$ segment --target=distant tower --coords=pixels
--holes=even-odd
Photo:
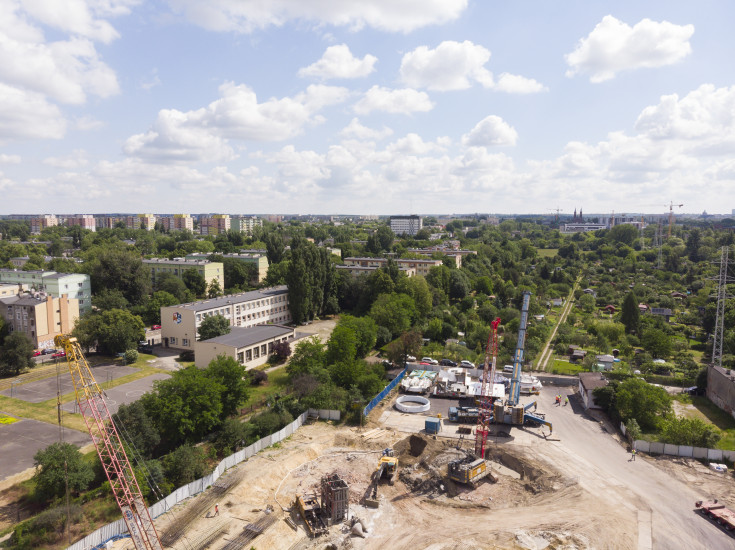
[[[576,207],[575,207],[573,219],[573,223],[576,223],[577,221],[577,214]]]
[[[582,208],[580,206],[579,219],[579,223],[584,223]]]
[[[722,367],[722,351],[724,327],[725,302],[728,297],[727,292],[727,284],[733,280],[727,275],[728,267],[728,259],[729,247],[725,246],[721,250],[720,271],[718,281],[718,289],[716,319],[713,342],[712,359],[712,366]]]

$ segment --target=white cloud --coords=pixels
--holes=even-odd
[[[666,21],[658,22],[644,19],[632,27],[610,15],[606,15],[587,37],[580,40],[574,51],[564,56],[569,68],[566,74],[570,77],[578,73],[591,73],[590,82],[597,83],[612,79],[619,72],[632,69],[661,67],[679,62],[691,53],[690,39],[694,32],[694,25],[677,25]]]
[[[0,80],[9,85],[44,94],[61,103],[80,104],[85,102],[88,94],[106,97],[120,92],[115,73],[100,58],[92,41],[95,33],[90,31],[90,37],[85,36],[83,32],[74,30],[70,22],[57,25],[63,30],[74,33],[68,40],[47,41],[39,27],[34,25],[33,16],[44,11],[47,2],[33,1],[27,5],[36,11],[25,12],[21,9],[27,6],[11,0],[0,5]],[[58,10],[49,8],[48,18],[56,18]],[[52,2],[48,3],[66,9],[66,2]],[[79,2],[72,2],[72,8],[78,6]]]
[[[493,87],[493,75],[483,66],[490,60],[491,52],[482,46],[466,41],[461,43],[454,41],[444,41],[435,49],[430,49],[426,46],[421,46],[403,56],[400,70],[402,81],[412,87],[421,87],[442,91],[467,89],[475,81],[486,87]]]
[[[507,73],[502,73],[499,77],[494,87],[495,90],[509,93],[520,94],[526,94],[544,92],[548,91],[547,87],[533,79],[528,78],[518,75]]]
[[[431,110],[434,106],[426,93],[411,89],[391,89],[382,87],[375,85],[366,92],[364,96],[354,105],[354,111],[359,114],[367,114],[373,111],[379,111],[402,114],[408,114],[414,112],[426,112]]]
[[[199,0],[167,0],[171,7],[193,24],[215,31],[231,31],[247,33],[271,26],[280,26],[289,21],[306,21],[319,25],[324,24],[348,27],[353,30],[358,30],[366,26],[393,32],[409,32],[428,25],[441,24],[457,19],[467,7],[467,0],[343,0],[335,1],[313,0],[221,0],[214,2],[203,2]]]
[[[19,164],[21,161],[21,157],[18,155],[14,155],[0,154],[0,164]]]
[[[315,124],[321,121],[317,114],[322,108],[344,101],[350,93],[344,88],[312,85],[292,98],[271,99],[259,104],[255,92],[245,85],[226,83],[219,87],[221,98],[200,109],[186,112],[170,109],[160,111],[156,121],[147,133],[130,136],[123,147],[126,154],[150,159],[209,162],[233,159],[235,154],[226,139],[235,139],[258,141],[279,141],[298,135],[306,124]]]
[[[481,121],[467,134],[462,137],[462,143],[466,146],[477,146],[482,147],[515,145],[518,137],[516,130],[501,118],[495,115],[490,115]]]
[[[43,160],[43,163],[47,165],[66,170],[78,169],[87,166],[89,162],[87,152],[81,149],[73,151],[70,155],[55,157],[49,157]]]
[[[57,106],[48,102],[43,95],[33,92],[28,92],[0,83],[0,144],[15,139],[39,138],[44,139],[61,139],[66,131],[66,121]]]
[[[340,136],[349,138],[350,136],[360,140],[380,140],[393,134],[393,130],[384,126],[381,130],[369,128],[361,124],[357,118],[353,118],[347,126],[340,131]]]
[[[321,59],[309,66],[299,70],[298,75],[302,77],[315,77],[323,79],[348,79],[364,77],[375,71],[374,66],[377,61],[377,57],[367,54],[361,59],[354,57],[347,45],[342,44],[328,47]]]
[[[387,152],[394,153],[398,153],[406,155],[425,155],[434,152],[445,151],[445,146],[435,143],[424,141],[418,134],[410,133],[385,147]]]

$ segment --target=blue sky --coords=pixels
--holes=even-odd
[[[732,1],[621,1],[339,0],[6,0],[0,4],[0,213],[206,212],[237,213],[357,214],[546,213],[558,207],[568,214],[581,207],[586,212],[664,212],[669,201],[684,203],[683,212],[729,213],[735,206],[735,40],[729,27],[734,18]]]

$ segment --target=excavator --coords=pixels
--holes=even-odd
[[[387,479],[392,486],[398,466],[398,460],[392,448],[387,448],[383,450],[376,469],[373,475],[373,486],[371,496],[365,499],[366,504],[371,507],[378,507],[378,487],[381,479]]]

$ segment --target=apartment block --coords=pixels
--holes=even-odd
[[[194,232],[194,219],[188,214],[174,214],[174,216],[159,218],[165,230],[170,231],[180,231],[186,230]]]
[[[416,235],[422,228],[423,221],[421,217],[417,215],[411,215],[407,216],[390,216],[390,229],[397,235],[401,235],[405,234],[412,235]]]
[[[233,327],[249,327],[270,324],[283,324],[291,322],[291,317],[288,300],[288,288],[284,285],[276,287],[231,295],[218,298],[161,308],[162,341],[164,346],[178,349],[193,350],[198,337],[198,328],[203,320],[212,315],[223,315]]]
[[[139,215],[127,216],[125,217],[126,229],[144,229],[150,231],[154,230],[156,221],[156,217],[151,214],[137,214]]]
[[[253,280],[252,283],[259,283],[266,277],[269,265],[267,257],[264,253],[255,253],[251,254],[243,253],[240,254],[232,253],[230,254],[222,254],[223,257],[233,259],[245,263],[255,265],[257,269],[256,279]],[[210,255],[203,253],[193,253],[186,256],[186,260],[204,260]]]
[[[199,259],[189,260],[185,258],[176,258],[172,260],[162,258],[142,259],[143,264],[149,267],[151,275],[151,280],[155,288],[157,278],[164,273],[169,273],[178,278],[182,278],[183,273],[190,269],[194,269],[203,276],[208,286],[214,280],[218,281],[220,288],[224,289],[224,265],[220,262],[211,262],[207,260]]]
[[[262,227],[262,220],[254,216],[248,217],[233,217],[231,220],[231,229],[245,234],[251,235],[253,231],[256,227]]]
[[[20,292],[12,296],[0,297],[0,314],[8,324],[11,332],[21,332],[27,335],[36,348],[54,348],[54,337],[60,334],[71,332],[76,321],[79,317],[79,308],[78,301],[70,298],[66,295],[56,298],[43,292]]]
[[[0,269],[0,283],[23,285],[31,290],[45,292],[55,298],[60,298],[63,294],[78,302],[78,309],[81,314],[91,310],[91,280],[89,275],[77,273],[58,273],[54,271],[43,271],[39,270],[25,271],[13,269]]]
[[[47,227],[53,227],[58,225],[58,218],[52,214],[48,214],[37,217],[31,218],[31,234],[40,234],[43,229]]]
[[[432,267],[444,265],[442,260],[428,259],[394,259],[399,269],[414,270],[416,275],[427,276]],[[351,257],[344,259],[345,266],[350,266],[374,268],[378,268],[386,266],[389,259],[383,258],[369,258]]]
[[[78,216],[73,216],[65,218],[67,227],[78,226],[91,231],[96,231],[96,221],[93,215],[80,215]]]
[[[97,229],[113,229],[118,222],[126,223],[126,217],[106,216],[96,216],[95,219],[95,225]]]
[[[203,235],[216,235],[224,233],[230,229],[231,223],[230,215],[221,214],[200,218],[200,233]]]

